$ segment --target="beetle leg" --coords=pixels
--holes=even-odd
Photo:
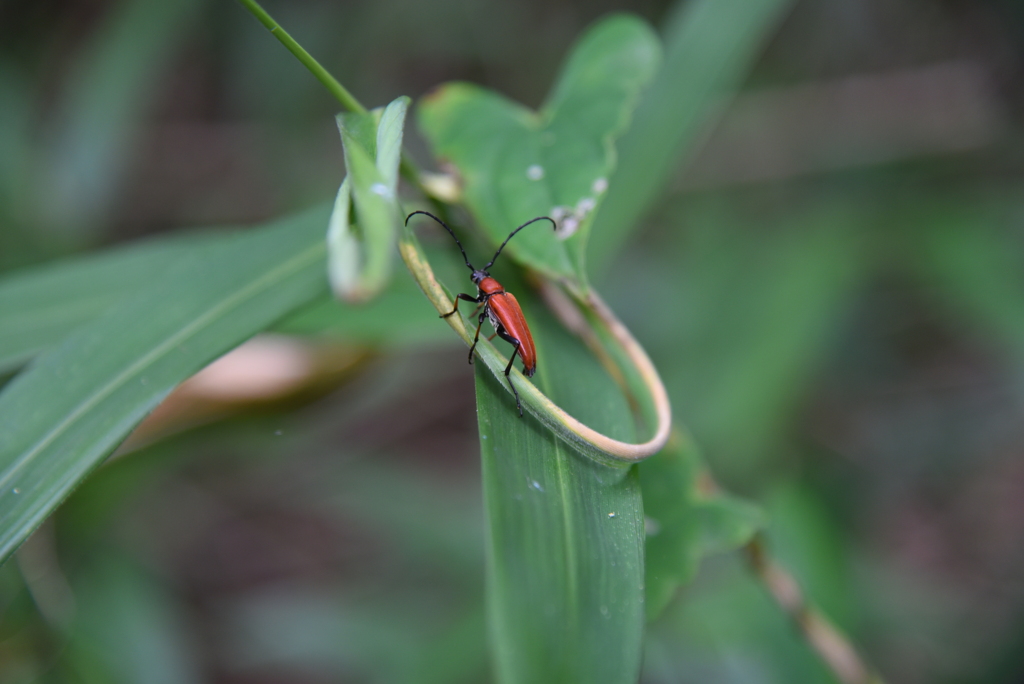
[[[512,337],[503,326],[499,326],[495,333],[497,335],[514,346],[518,352],[520,341],[516,338]]]
[[[479,299],[463,292],[456,295],[453,310],[446,314],[442,314],[438,317],[446,318],[456,313],[458,309],[459,300],[470,301],[476,303],[480,301]]]
[[[473,343],[469,351],[468,363],[473,364],[473,353],[478,341],[482,324],[487,318],[487,313],[486,310],[478,316],[478,324]]]
[[[499,326],[495,334],[499,336],[506,341],[513,345],[514,349],[505,371],[506,378],[515,395],[520,414],[522,417],[522,409],[518,393],[511,381],[510,372],[517,354],[520,350],[521,341],[511,336],[503,326]]]
[[[520,349],[520,341],[516,339],[512,338],[510,340],[514,346],[514,349],[504,373],[508,383],[514,394],[519,412],[521,417],[523,417],[523,413],[518,393],[511,380],[510,373],[516,356]],[[501,336],[505,339],[505,334]]]

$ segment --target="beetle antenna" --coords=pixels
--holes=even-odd
[[[463,247],[451,228],[444,222],[433,214],[425,211],[418,210],[411,213],[406,217],[405,224],[407,226],[410,218],[417,214],[425,215],[433,219],[447,230],[451,235],[457,244],[464,257],[466,266],[472,271],[476,270],[470,263]]]
[[[499,248],[492,259],[482,270],[486,271],[491,267],[498,257],[505,246],[514,235],[524,228],[531,224],[541,220],[549,220],[552,224],[553,228],[557,230],[557,223],[551,218],[546,216],[542,216],[529,220],[512,231]]]

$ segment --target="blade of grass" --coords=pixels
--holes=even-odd
[[[70,76],[58,119],[46,160],[47,178],[44,194],[39,196],[38,208],[56,228],[72,232],[94,228],[105,211],[115,189],[145,111],[160,82],[158,76],[196,11],[200,1],[129,0],[114,5],[88,47],[74,62],[79,66]]]
[[[85,681],[117,681],[141,684],[197,684],[203,680],[193,630],[179,598],[156,578],[117,553],[109,553],[92,560],[78,576],[75,586],[78,601],[75,620],[68,640],[69,645],[62,655],[61,669],[73,671]],[[94,668],[102,662],[105,677],[94,679],[86,674],[98,675]]]
[[[57,345],[78,327],[96,318],[123,301],[186,255],[199,253],[234,238],[230,231],[210,230],[154,239],[92,255],[54,262],[14,272],[0,279],[0,375],[17,370],[37,355]],[[447,327],[439,324],[431,308],[423,306],[422,295],[408,276],[401,273],[373,303],[359,307],[345,307],[327,295],[292,313],[273,327],[279,332],[301,335],[320,335],[358,342],[381,344],[405,344],[451,340]]]
[[[112,250],[105,253],[51,263],[6,275],[0,282],[0,374],[15,370],[39,353],[57,344],[80,325],[95,318],[129,296],[145,283],[187,254],[204,250],[230,237],[222,232],[188,234],[152,240]]]
[[[324,231],[328,210],[317,209],[256,231],[246,232],[215,248],[184,257],[176,267],[156,279],[130,299],[76,332],[60,346],[44,355],[0,392],[0,560],[6,558],[94,467],[98,465],[177,384],[220,355],[326,290]]]
[[[678,164],[680,156],[691,150],[720,101],[737,87],[748,73],[765,40],[792,4],[792,0],[695,0],[677,4],[665,30],[666,56],[652,86],[646,91],[635,114],[632,126],[619,142],[619,161],[600,211],[594,220],[588,261],[599,269],[605,267],[655,198],[660,194]]]
[[[487,586],[492,649],[496,661],[497,681],[506,684],[533,682],[635,683],[639,671],[643,625],[643,511],[635,468],[609,468],[579,454],[530,415],[520,419],[511,396],[488,369],[478,363],[476,374],[485,502],[489,524]],[[537,344],[539,362],[535,383],[580,417],[618,439],[632,440],[634,431],[630,410],[618,387],[586,349],[528,297],[523,297]]]
[[[0,238],[0,269],[9,268],[20,261],[19,234],[27,228],[23,223],[30,214],[30,180],[25,170],[31,167],[34,152],[32,132],[36,123],[33,108],[33,81],[13,64],[4,60],[0,62],[0,100],[5,104],[0,109],[0,150],[5,151],[0,157],[0,221],[5,228]]]
[[[941,294],[944,305],[1001,344],[1021,366],[1024,361],[1024,284],[1021,237],[1017,228],[1006,229],[1015,223],[1016,202],[939,200],[931,199],[897,215],[897,219],[918,227],[921,236],[916,242],[913,265],[922,278]]]
[[[439,323],[433,308],[424,305],[423,296],[409,275],[397,272],[388,288],[371,302],[358,306],[345,306],[329,295],[319,298],[275,324],[272,330],[286,334],[314,336],[350,342],[371,344],[377,347],[388,347],[429,344],[456,344],[449,327]]]

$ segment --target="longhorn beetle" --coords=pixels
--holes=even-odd
[[[478,293],[476,297],[465,293],[457,293],[452,311],[439,317],[446,318],[456,313],[460,299],[478,304],[477,311],[482,307],[473,343],[469,351],[469,363],[473,363],[473,354],[479,338],[483,321],[489,319],[497,335],[513,345],[514,349],[504,373],[516,399],[518,411],[522,418],[523,413],[518,393],[510,378],[510,374],[517,352],[523,361],[523,372],[528,377],[532,377],[536,369],[537,358],[535,345],[521,308],[513,294],[505,291],[498,281],[489,275],[488,270],[494,263],[509,240],[522,229],[538,221],[547,220],[557,229],[556,221],[546,216],[534,218],[513,230],[498,249],[489,263],[480,270],[471,265],[463,247],[451,228],[436,216],[424,211],[414,211],[406,217],[406,226],[411,217],[417,214],[428,216],[444,227],[452,236],[463,255],[466,266],[470,269],[472,282],[477,286]]]

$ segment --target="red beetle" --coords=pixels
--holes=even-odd
[[[478,318],[478,324],[472,345],[469,352],[469,363],[473,363],[473,352],[478,341],[483,320],[489,319],[497,335],[513,345],[514,349],[504,373],[516,399],[518,409],[521,417],[523,413],[518,393],[509,376],[517,352],[523,361],[523,372],[528,378],[535,374],[537,360],[535,344],[522,311],[514,295],[505,291],[498,281],[489,275],[488,269],[492,266],[504,247],[515,234],[527,226],[541,220],[549,220],[557,230],[555,220],[545,216],[534,218],[513,230],[499,248],[489,263],[482,269],[475,269],[469,262],[464,249],[450,227],[437,217],[425,211],[414,211],[406,219],[406,225],[413,215],[422,214],[430,217],[440,224],[452,235],[464,257],[466,265],[472,272],[471,278],[478,290],[477,297],[461,292],[456,297],[453,310],[440,316],[445,319],[457,312],[459,300],[474,302],[484,307]]]

